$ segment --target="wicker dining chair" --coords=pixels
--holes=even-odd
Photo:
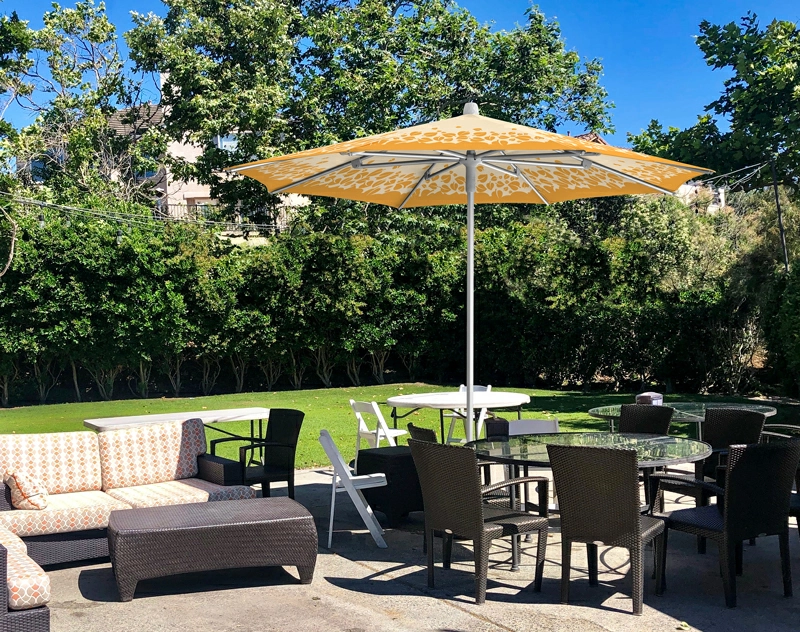
[[[791,424],[765,424],[764,429],[761,435],[761,441],[766,443],[774,441],[778,441],[795,438],[800,439],[800,426]],[[798,536],[800,536],[800,469],[799,467],[796,477],[795,487],[796,491],[792,493],[791,498],[789,512],[789,516],[795,518],[796,522]]]
[[[218,444],[233,441],[246,441],[247,445],[239,447],[239,458],[242,484],[246,485],[261,484],[262,496],[267,497],[271,496],[270,483],[287,481],[288,496],[293,499],[295,495],[295,459],[298,440],[305,414],[302,410],[273,408],[270,411],[264,440],[256,439],[245,440],[239,437],[216,439],[211,441],[211,451],[214,456]]]
[[[759,442],[766,418],[762,413],[737,408],[706,408],[703,426],[703,441],[712,446],[712,455],[702,461],[695,462],[695,476],[670,476],[668,480],[661,481],[658,487],[657,503],[660,513],[664,511],[664,491],[693,496],[697,507],[707,505],[712,494],[690,483],[695,480],[702,480],[712,483],[716,482],[716,473],[718,466],[726,463],[728,448],[732,445],[745,445]],[[699,552],[704,552],[704,547],[701,540],[698,545]],[[690,484],[684,484],[688,480]]]
[[[561,602],[569,603],[571,549],[574,542],[587,543],[590,587],[598,585],[598,544],[628,548],[630,555],[632,586],[633,614],[642,614],[644,572],[644,545],[655,539],[656,579],[656,593],[660,594],[662,588],[664,535],[665,527],[663,520],[640,514],[637,454],[633,449],[557,445],[549,444],[547,448],[559,502],[561,523],[562,557]]]
[[[700,480],[694,481],[694,485],[721,499],[720,506],[705,506],[673,511],[663,515],[668,529],[678,530],[717,541],[719,547],[720,565],[727,607],[736,607],[736,575],[742,574],[743,541],[762,536],[778,535],[785,597],[792,595],[788,524],[790,500],[800,458],[800,440],[786,440],[759,444],[729,446],[724,489],[717,485]]]
[[[524,483],[527,479],[513,479],[481,487],[475,452],[468,448],[419,441],[412,439],[408,441],[418,473],[423,494],[428,573],[428,587],[434,588],[434,531],[445,534],[443,545],[443,566],[450,569],[453,537],[473,540],[475,560],[475,597],[477,605],[484,603],[486,595],[489,549],[493,539],[510,536],[512,543],[512,569],[518,568],[520,558],[519,539],[521,534],[538,532],[538,542],[534,588],[537,592],[541,590],[547,541],[548,518],[483,503],[483,495],[495,489]]]
[[[618,432],[623,433],[642,433],[664,435],[668,435],[674,409],[668,406],[656,406],[644,404],[622,404],[620,414]]]
[[[408,432],[411,438],[420,441],[424,441],[438,443],[438,436],[434,430],[417,426],[410,422],[407,425]]]

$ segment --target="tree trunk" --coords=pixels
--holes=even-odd
[[[380,350],[376,351],[370,351],[370,354],[372,366],[372,372],[378,384],[385,384],[385,379],[384,375],[385,371],[385,364],[389,356],[390,352],[389,350]]]
[[[82,401],[82,397],[79,385],[77,374],[77,368],[75,360],[70,360],[73,384],[75,392],[76,399],[77,403]]]
[[[45,362],[36,357],[33,363],[34,372],[40,404],[45,404],[51,390],[57,382],[63,370],[59,368],[57,372],[53,369],[53,361],[49,360]]]
[[[11,378],[8,374],[0,375],[0,402],[3,407],[8,407],[9,403],[9,394]]]
[[[93,378],[97,386],[101,398],[106,401],[110,401],[113,397],[114,383],[122,368],[121,364],[114,367],[105,369],[101,368],[93,369],[89,367],[85,367]]]
[[[353,386],[361,386],[360,375],[360,370],[363,360],[361,356],[354,354],[348,358],[346,366],[348,376]]]
[[[176,397],[180,396],[182,385],[182,365],[185,361],[185,357],[183,353],[179,352],[166,358],[167,375],[171,385],[173,393]]]
[[[243,390],[246,372],[249,364],[249,361],[245,355],[235,351],[230,357],[232,367],[236,382],[235,387],[235,392],[240,394]]]
[[[207,396],[211,393],[221,370],[219,360],[209,357],[202,357],[202,369],[201,388],[203,395]]]
[[[259,363],[259,366],[265,378],[267,391],[271,391],[283,372],[283,362],[279,359],[271,358]]]
[[[408,352],[399,354],[402,362],[407,371],[409,378],[411,382],[415,381],[417,367],[419,359],[422,354],[418,351],[410,351]]]
[[[330,359],[329,350],[327,346],[322,346],[312,351],[315,361],[316,373],[326,388],[331,388],[331,380],[334,364]]]
[[[289,378],[292,386],[295,390],[301,390],[305,371],[307,367],[299,353],[289,349],[290,369],[290,374]]]

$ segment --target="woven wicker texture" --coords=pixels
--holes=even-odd
[[[639,433],[668,435],[674,409],[668,406],[657,406],[641,404],[623,404],[621,407],[618,431],[622,433]]]
[[[407,426],[408,431],[412,439],[420,441],[426,441],[435,443],[439,441],[435,430],[416,426],[412,423],[408,423]]]
[[[428,561],[428,586],[434,587],[433,537],[436,530],[446,533],[444,544],[444,565],[449,568],[453,536],[473,540],[475,554],[476,604],[485,601],[490,546],[493,539],[512,535],[512,568],[519,565],[519,534],[538,532],[536,572],[534,587],[537,592],[541,589],[547,538],[548,519],[510,509],[485,505],[482,501],[482,490],[476,454],[472,449],[413,440],[409,442],[422,489],[425,511],[425,532]]]
[[[569,595],[571,549],[573,541],[587,543],[590,585],[597,585],[597,543],[627,548],[630,554],[633,608],[634,614],[641,614],[643,595],[643,548],[646,543],[656,538],[656,591],[660,590],[663,565],[664,524],[662,520],[640,515],[640,501],[636,450],[613,448],[577,446],[547,445],[561,517],[562,557],[562,602],[567,604]]]
[[[741,573],[742,541],[764,535],[779,535],[785,596],[792,595],[788,542],[788,521],[791,492],[800,459],[800,441],[794,440],[730,447],[724,489],[723,506],[707,506],[674,511],[665,515],[667,527],[714,540],[719,544],[720,560],[726,603],[730,608],[736,605],[735,574]]]
[[[291,565],[297,566],[302,584],[311,582],[317,554],[317,531],[311,514],[301,505],[288,498],[260,498],[245,500],[136,509],[114,512],[111,517],[108,531],[109,549],[121,599],[126,602],[133,598],[137,582],[144,579],[190,572],[230,568]]]
[[[29,537],[24,540],[30,557],[39,564],[43,566],[108,557],[108,547],[107,530],[104,528],[89,530]]]

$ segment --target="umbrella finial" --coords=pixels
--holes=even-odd
[[[479,115],[479,109],[477,104],[473,102],[469,102],[464,105],[463,114],[466,115]]]

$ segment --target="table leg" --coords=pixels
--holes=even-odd
[[[440,423],[441,439],[441,443],[444,444],[446,443],[445,432],[444,418],[443,413],[444,412],[441,408],[439,411],[440,415]]]
[[[391,416],[393,420],[393,425],[394,429],[397,429],[397,408],[393,406]]]

